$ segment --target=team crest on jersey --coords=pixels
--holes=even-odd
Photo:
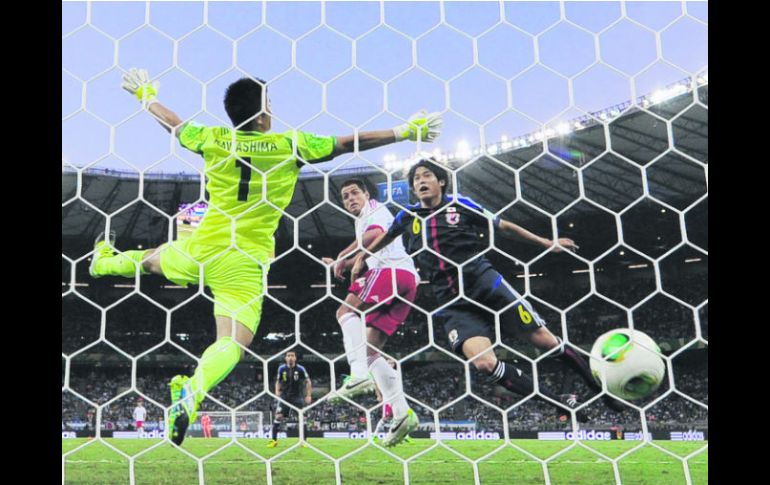
[[[453,225],[455,225],[459,223],[460,218],[460,214],[456,212],[452,211],[448,211],[446,215],[446,219],[448,224]]]
[[[294,380],[297,381],[299,380],[299,374],[296,370],[294,373]]]
[[[456,329],[454,329],[450,331],[448,337],[451,344],[455,344],[457,342],[458,338],[458,333]]]

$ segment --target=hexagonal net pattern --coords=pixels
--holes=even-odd
[[[227,476],[256,482],[403,483],[558,481],[591,464],[586,483],[632,482],[640,463],[663,484],[705,481],[708,425],[708,145],[707,6],[705,2],[439,2],[63,2],[62,146],[62,483],[78,483],[102,469],[106,482],[141,483],[153,477],[172,483],[219,483]],[[335,278],[335,265],[366,245],[356,213],[343,192],[352,177],[380,202],[378,220],[403,222],[408,256],[397,264],[417,266],[417,296],[400,293],[386,301],[367,300],[366,320],[388,317],[395,306],[409,310],[379,352],[393,361],[406,401],[419,421],[409,441],[390,448],[372,437],[385,421],[383,396],[339,397],[354,352],[377,354],[377,342],[353,344],[335,315],[350,305],[348,284]],[[618,327],[643,331],[655,341],[667,371],[661,387],[637,401],[613,397],[590,376],[591,348],[598,336]],[[198,412],[209,423],[192,422],[181,447],[169,441],[166,423],[175,416],[167,384],[175,374],[192,376],[197,368],[222,376],[208,388]],[[235,131],[222,101],[228,86],[244,76],[263,83],[260,114],[237,126],[276,132],[250,147]],[[427,156],[447,170],[447,193],[459,203],[423,213],[406,173]],[[313,385],[309,404],[277,396],[275,383],[288,350],[294,351]],[[123,74],[142,67],[158,85],[158,100],[177,114],[167,120],[120,89]],[[422,108],[438,114],[444,122],[439,139],[393,142],[391,132]],[[241,354],[224,372],[207,366],[221,336],[245,329],[233,320],[256,320],[256,331],[238,342]],[[457,347],[458,324],[489,340],[494,354]],[[475,250],[457,258],[450,250],[454,229],[473,236]],[[504,302],[487,296],[479,270],[487,265],[502,275],[487,288],[513,295]],[[217,217],[228,226],[222,239],[205,239],[198,230]],[[290,151],[267,163],[245,155],[249,150],[280,151],[283,142]],[[174,241],[180,248],[175,268],[153,249]],[[531,388],[513,385],[515,370],[532,377]],[[169,135],[170,119],[186,122],[179,138]],[[383,130],[384,147],[366,140],[374,130]],[[378,253],[368,262],[386,267],[395,261]],[[251,205],[233,210],[222,193]],[[359,296],[375,291],[371,272]],[[563,395],[578,399],[578,408],[564,408]],[[95,270],[98,258],[110,258],[108,271]],[[264,447],[278,429],[278,448]],[[218,179],[229,163],[235,176]],[[191,135],[199,125],[215,129]],[[464,219],[485,221],[466,228]]]

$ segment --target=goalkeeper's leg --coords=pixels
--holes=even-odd
[[[173,405],[170,419],[172,439],[177,445],[182,443],[188,425],[195,421],[198,407],[205,397],[206,393],[227,377],[240,360],[243,353],[241,346],[248,347],[252,341],[254,333],[242,323],[236,322],[233,330],[233,319],[217,315],[217,340],[205,350],[192,377],[175,376],[170,383]]]
[[[262,306],[263,276],[262,267],[247,256],[237,251],[230,251],[224,256],[205,265],[205,279],[214,296],[214,311],[217,329],[217,340],[205,350],[192,377],[186,380],[182,388],[179,406],[174,406],[183,419],[172,429],[179,443],[183,439],[186,426],[194,421],[199,404],[205,397],[207,392],[228,376],[244,354],[242,348],[247,348],[251,343],[260,319]],[[179,246],[169,245],[170,250],[161,251],[164,272],[168,272],[167,277],[189,280],[198,267],[185,253],[187,238]],[[172,382],[172,398],[174,391]]]
[[[96,239],[94,245],[95,250],[89,268],[89,273],[95,278],[106,276],[113,276],[134,277],[138,267],[140,274],[162,274],[160,267],[160,258],[158,248],[143,250],[131,250],[116,254],[114,245],[115,241],[115,234],[112,230],[106,239],[103,232]]]
[[[251,343],[254,333],[245,325],[236,321],[233,330],[233,321],[230,317],[216,316],[217,340],[205,350],[191,379],[191,389],[195,394],[198,404],[205,398],[205,393],[214,387],[228,375],[241,359],[244,352],[241,346],[248,347]]]

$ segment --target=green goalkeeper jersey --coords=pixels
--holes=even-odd
[[[296,135],[297,155],[306,162],[318,161],[328,157],[332,154],[336,141],[334,137],[324,137],[302,132],[291,131],[279,134],[241,131],[235,131],[235,149],[233,150],[233,130],[226,127],[207,127],[194,122],[187,122],[181,129],[179,140],[182,146],[203,156],[205,163],[206,188],[209,195],[209,207],[200,225],[191,237],[198,244],[227,247],[232,244],[262,260],[274,253],[274,236],[284,208],[291,202],[300,170],[300,163],[294,154],[293,147]]]

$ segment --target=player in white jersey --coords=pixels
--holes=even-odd
[[[146,410],[143,406],[142,401],[137,401],[137,405],[133,411],[133,418],[135,422],[136,432],[143,432],[143,425],[146,419]]]
[[[365,237],[368,238],[381,232],[386,232],[394,220],[394,216],[389,212],[385,206],[374,199],[369,198],[364,204],[357,215],[356,226],[356,235],[363,241]],[[369,270],[384,269],[401,269],[409,272],[417,278],[417,272],[413,260],[407,253],[400,238],[377,253],[377,257],[371,256],[365,259]],[[359,197],[364,198],[369,193],[357,187],[356,182],[342,189],[349,198],[353,200],[353,192]],[[356,208],[361,201],[352,201],[351,205]],[[342,277],[341,273],[334,273],[337,277]],[[341,265],[334,270],[340,271]]]
[[[375,381],[383,395],[384,402],[392,406],[395,422],[407,426],[416,426],[417,417],[409,407],[403,394],[403,388],[400,374],[390,366],[377,350],[383,348],[388,339],[407,318],[417,292],[418,276],[413,262],[399,238],[373,256],[367,258],[368,271],[349,287],[345,303],[340,306],[336,315],[342,329],[344,345],[351,372],[337,393],[348,398],[375,391]],[[342,184],[341,196],[345,210],[357,217],[356,225],[357,240],[353,242],[338,255],[337,262],[329,258],[324,258],[325,264],[335,264],[335,276],[340,279],[353,261],[342,259],[360,247],[365,247],[380,234],[387,232],[394,218],[387,208],[372,198],[364,182],[358,179],[349,179]],[[364,338],[364,326],[359,313],[379,304],[366,315],[366,342]],[[393,445],[386,439],[383,444],[388,446]]]

